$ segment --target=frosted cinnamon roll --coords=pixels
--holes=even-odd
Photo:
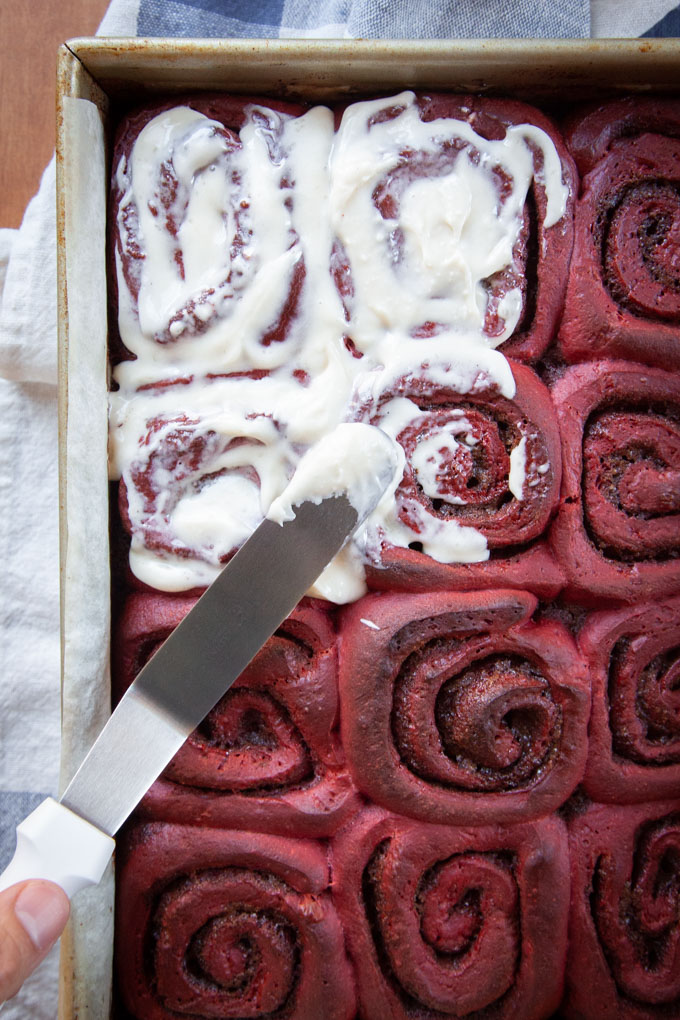
[[[342,114],[331,158],[330,209],[336,240],[333,255],[333,272],[344,303],[348,333],[359,352],[373,354],[385,331],[400,330],[412,337],[427,337],[446,331],[479,335],[484,343],[519,358],[539,357],[552,337],[561,308],[572,241],[572,208],[575,192],[573,164],[550,121],[533,108],[516,102],[409,93],[350,105]]]
[[[229,372],[271,368],[289,362],[307,338],[303,329],[319,291],[319,245],[325,219],[319,212],[326,187],[325,167],[333,129],[331,112],[320,106],[305,114],[304,108],[271,102],[217,98],[212,100],[190,100],[184,105],[163,107],[129,119],[123,126],[114,155],[112,211],[116,287],[114,293],[115,319],[124,350],[138,360],[119,365],[115,377],[125,387],[197,371]]]
[[[403,451],[403,471],[390,506],[374,516],[366,540],[369,586],[413,590],[452,587],[471,589],[493,586],[525,587],[548,598],[561,588],[562,574],[544,542],[548,526],[557,506],[561,476],[561,454],[559,434],[549,392],[530,367],[507,361],[503,373],[492,374],[472,358],[467,365],[467,378],[456,392],[465,373],[460,358],[444,370],[425,349],[421,365],[400,374],[401,366],[365,378],[363,417],[389,434]]]
[[[240,378],[220,380],[189,381],[136,394],[130,402],[115,394],[111,453],[114,472],[121,477],[119,504],[122,520],[131,537],[130,564],[133,575],[148,586],[167,591],[179,591],[206,586],[262,520],[273,498],[283,489],[293,471],[295,453],[273,408],[274,395],[267,379]]]

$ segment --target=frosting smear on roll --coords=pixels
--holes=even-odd
[[[331,111],[318,106],[298,117],[252,103],[238,133],[186,105],[163,111],[147,122],[114,170],[119,334],[131,356],[113,369],[117,389],[111,396],[111,474],[121,480],[121,512],[131,536],[131,568],[139,579],[159,590],[178,591],[208,584],[295,477],[297,499],[313,498],[330,466],[295,475],[308,450],[344,423],[359,422],[366,431],[379,426],[393,441],[406,472],[405,434],[410,437],[411,476],[429,501],[447,512],[435,516],[400,491],[399,478],[351,546],[333,566],[319,593],[338,603],[361,597],[365,563],[379,563],[382,545],[413,546],[442,562],[477,562],[490,556],[485,535],[456,517],[461,479],[488,473],[488,452],[469,405],[481,392],[512,399],[516,385],[507,359],[496,348],[515,332],[524,310],[528,194],[538,181],[545,194],[542,230],[559,230],[570,194],[552,138],[535,124],[510,125],[502,138],[486,138],[469,122],[448,117],[425,118],[413,92],[399,96],[348,105],[336,130]],[[504,453],[506,499],[523,501],[549,467],[518,433]],[[350,453],[358,475],[373,446],[363,432]],[[448,409],[438,432],[433,432],[431,408],[444,400]]]

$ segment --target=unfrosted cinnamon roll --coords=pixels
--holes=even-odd
[[[360,1015],[368,1020],[455,1017],[521,1017],[532,1020],[550,1016],[560,1002],[567,943],[568,863],[565,826],[557,817],[517,826],[453,827],[414,822],[371,807],[361,814],[333,840],[332,853],[336,900],[356,972]]]
[[[673,796],[680,788],[680,598],[672,598],[623,609],[590,614],[579,634],[578,643],[588,661],[593,693],[593,704],[589,732],[589,755],[584,781],[585,791],[597,802],[631,803]]]
[[[609,1020],[645,1020],[677,1014],[680,1003],[680,928],[678,924],[678,891],[680,883],[680,801],[625,806],[593,805],[568,825],[572,868],[572,899],[565,1016]]]
[[[341,731],[350,770],[357,787],[375,802],[405,816],[447,824],[471,824],[537,818],[564,804],[582,776],[585,764],[590,696],[587,670],[567,630],[557,623],[534,623],[529,620],[535,602],[528,594],[508,591],[464,593],[441,592],[418,595],[386,593],[366,598],[343,612],[340,666]]]
[[[253,833],[151,823],[133,830],[120,847],[118,871],[116,962],[119,988],[126,1006],[137,1020],[172,1020],[178,1016],[196,1019],[208,1017],[247,1018],[286,1016],[300,1020],[351,1020],[355,1015],[354,979],[345,952],[342,930],[329,894],[329,869],[326,851],[314,842]]]
[[[138,809],[142,816],[169,821],[241,828],[247,820],[248,828],[300,836],[323,836],[335,830],[356,806],[357,799],[336,734],[337,696],[337,642],[334,623],[321,607],[310,602],[300,605],[282,625],[202,723],[195,730],[146,795]],[[116,695],[120,697],[144,665],[196,602],[196,598],[135,594],[127,600],[117,635],[114,678]]]
[[[554,385],[553,394],[562,441],[564,468],[560,509],[551,529],[551,543],[567,577],[566,594],[578,601],[595,605],[602,598],[628,603],[657,598],[680,591],[680,380],[677,375],[627,362],[596,362],[573,367]]]
[[[574,255],[571,264],[564,316],[559,330],[560,349],[570,362],[604,357],[625,358],[666,368],[680,368],[680,104],[676,99],[635,96],[604,104],[570,120],[565,139],[584,177],[582,195],[576,206]]]

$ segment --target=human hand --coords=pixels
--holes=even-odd
[[[37,967],[61,933],[69,916],[70,906],[68,898],[61,888],[53,883],[41,880],[32,880],[19,883],[0,893],[0,1002],[4,1002],[16,994],[25,980]]]

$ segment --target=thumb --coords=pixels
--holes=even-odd
[[[64,928],[70,912],[69,899],[60,887],[50,882],[39,880],[33,880],[15,885],[0,894],[0,1003],[15,995],[23,983],[43,959]]]

